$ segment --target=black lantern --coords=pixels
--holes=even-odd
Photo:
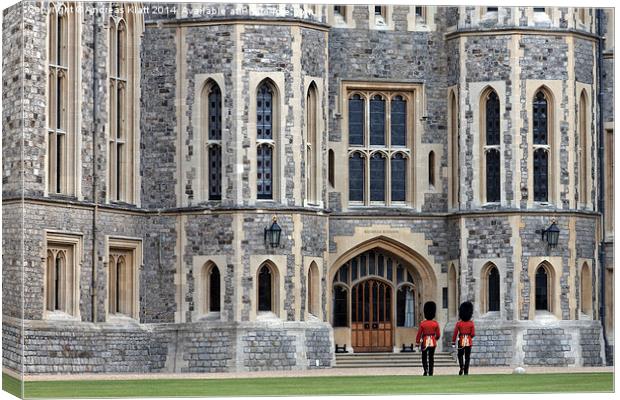
[[[558,227],[557,226],[555,221],[552,221],[552,224],[546,229],[542,231],[542,240],[547,242],[550,248],[553,248],[557,246],[560,231]]]
[[[272,220],[272,223],[270,227],[264,229],[264,239],[265,243],[267,243],[273,248],[279,247],[280,241],[281,231],[282,231],[281,227],[277,224],[277,220],[275,215]]]

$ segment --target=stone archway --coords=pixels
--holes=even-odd
[[[405,245],[385,238],[378,238],[366,242],[347,252],[333,264],[329,274],[332,298],[330,310],[330,320],[335,330],[336,343],[347,344],[357,352],[372,352],[391,351],[402,344],[411,345],[418,325],[422,318],[422,306],[425,301],[431,300],[436,301],[436,292],[437,284],[435,274],[429,263]]]

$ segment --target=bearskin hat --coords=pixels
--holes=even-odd
[[[469,301],[464,301],[459,307],[459,316],[460,320],[464,321],[468,321],[472,318],[473,312],[473,304]]]
[[[436,312],[436,303],[432,301],[431,301],[424,303],[423,313],[424,311],[424,318],[427,320],[431,320],[435,318]]]

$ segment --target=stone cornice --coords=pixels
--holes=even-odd
[[[599,36],[589,33],[572,29],[568,29],[564,30],[555,28],[514,27],[507,27],[505,28],[479,29],[474,28],[462,29],[447,33],[444,36],[445,40],[450,40],[464,36],[486,36],[509,35],[538,35],[561,36],[571,36],[593,41],[598,41]]]
[[[241,24],[258,25],[298,26],[328,32],[332,26],[324,23],[297,19],[295,18],[279,18],[257,17],[246,16],[234,17],[229,17],[213,18],[208,20],[192,19],[185,19],[163,20],[145,22],[145,27],[165,27],[169,28],[176,27],[194,27],[220,25],[237,25]]]

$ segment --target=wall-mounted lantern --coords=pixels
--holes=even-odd
[[[559,236],[560,231],[556,224],[556,220],[553,220],[550,226],[546,229],[542,230],[542,240],[547,242],[548,246],[551,248],[557,247]]]
[[[282,231],[281,227],[277,223],[277,219],[275,214],[272,219],[272,223],[270,227],[264,229],[264,239],[265,243],[270,245],[273,248],[279,247],[280,243],[281,231]]]

